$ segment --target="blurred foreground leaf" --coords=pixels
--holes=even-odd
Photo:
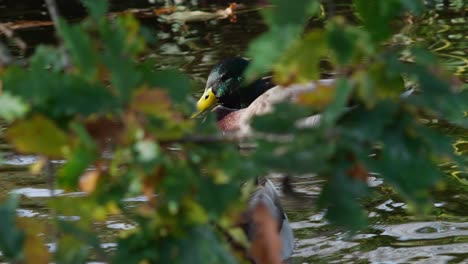
[[[5,92],[0,94],[0,118],[5,120],[8,122],[10,122],[25,115],[29,109],[28,105],[24,102],[18,97],[12,96],[9,92]]]
[[[0,250],[4,256],[12,261],[20,261],[24,257],[23,252],[23,244],[25,240],[25,235],[23,231],[18,229],[16,222],[16,209],[18,205],[18,197],[11,196],[0,205]]]
[[[35,115],[28,119],[16,122],[9,128],[5,134],[6,137],[15,148],[20,151],[26,153],[40,153],[52,157],[59,157],[63,156],[63,148],[66,144],[68,139],[65,133],[55,125],[52,121],[41,115]]]

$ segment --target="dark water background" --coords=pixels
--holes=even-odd
[[[290,263],[468,263],[468,186],[463,180],[468,178],[468,172],[456,172],[456,168],[446,165],[442,167],[447,171],[446,181],[433,191],[433,208],[429,216],[422,219],[409,215],[406,211],[407,206],[379,177],[371,178],[369,183],[376,193],[373,197],[363,202],[369,213],[371,227],[354,235],[330,225],[323,218],[323,213],[314,209],[314,201],[320,192],[320,181],[311,175],[294,178],[294,184],[301,197],[283,197],[284,206],[291,220],[297,240],[296,252]],[[244,54],[249,42],[266,29],[256,8],[251,1],[243,1],[247,7],[237,17],[237,22],[233,23],[227,19],[192,23],[185,25],[160,23],[155,17],[141,20],[159,39],[153,50],[157,68],[176,67],[190,75],[196,84],[194,94],[200,91],[212,66],[222,58]],[[432,50],[442,58],[444,65],[468,86],[468,35],[467,6],[456,8],[454,4],[444,5],[442,1],[433,1],[433,10],[411,30],[410,41],[419,42]],[[28,166],[36,160],[35,156],[19,156],[12,153],[10,147],[0,139],[0,151],[8,152],[0,168],[0,201],[10,193],[22,193],[21,206],[17,214],[44,222],[50,218],[50,211],[45,205],[49,197],[45,179],[29,173]],[[0,4],[0,23],[15,22],[26,20],[49,21],[43,1],[20,1],[2,0]],[[17,58],[28,56],[37,44],[54,44],[55,40],[52,27],[46,26],[19,30],[14,33],[29,46],[22,53],[12,41],[7,43]],[[96,225],[103,241],[112,241],[115,231],[133,227],[131,223],[117,216],[105,223]],[[60,12],[69,19],[79,19],[86,13],[77,1],[58,1]],[[161,7],[168,1],[156,1],[155,5],[144,1],[112,2],[111,11],[119,11],[131,8]],[[211,11],[228,7],[225,1],[180,1],[191,9]],[[334,8],[336,13],[352,18],[349,5],[344,1],[336,1]],[[448,133],[454,134],[454,141],[468,140],[467,131],[457,131],[447,128]],[[141,196],[128,200],[128,207],[144,200]],[[106,243],[102,246],[112,251],[116,244]],[[57,189],[57,195],[81,195],[77,193],[63,194]],[[270,175],[273,180],[281,179],[281,175]],[[55,244],[49,244],[50,251],[55,249]],[[319,22],[310,26],[321,26]]]

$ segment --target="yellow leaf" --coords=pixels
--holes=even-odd
[[[50,263],[50,254],[47,249],[41,236],[37,234],[44,232],[44,227],[41,223],[27,219],[23,218],[19,218],[17,221],[19,227],[25,231],[26,237],[24,243],[24,251],[25,261],[24,263],[28,264],[39,263],[37,264],[46,263]]]
[[[299,94],[297,98],[297,103],[304,105],[313,106],[320,110],[321,110],[334,100],[336,91],[334,85],[328,85],[317,82],[317,88],[312,91]]]
[[[188,199],[184,199],[184,205],[187,209],[188,218],[195,223],[198,223],[203,224],[208,222],[208,216],[206,212],[202,206],[191,199],[187,198]]]
[[[14,123],[7,131],[5,135],[7,140],[19,151],[25,153],[39,153],[51,157],[63,157],[62,149],[68,142],[67,136],[61,129],[56,126],[54,122],[41,115],[36,115],[31,118]]]
[[[320,59],[327,55],[327,46],[322,31],[316,31],[309,32],[303,39],[299,40],[295,43],[285,52],[280,60],[274,67],[274,79],[276,83],[283,85],[288,85],[292,83],[296,83],[305,82],[318,79],[320,74],[319,67]]]
[[[30,173],[34,175],[39,175],[42,171],[47,162],[47,158],[43,157],[40,157],[36,162],[32,164],[29,168]]]
[[[170,113],[171,102],[169,97],[166,91],[161,89],[149,89],[143,88],[136,91],[130,104],[132,109],[138,112],[159,116],[165,113]]]
[[[94,191],[97,185],[100,175],[101,174],[97,171],[95,170],[93,171],[89,171],[82,175],[79,180],[79,186],[82,191],[85,192],[89,193]]]

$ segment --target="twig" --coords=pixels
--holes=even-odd
[[[49,188],[50,196],[53,197],[55,196],[54,188],[54,184],[55,178],[54,176],[52,164],[49,158],[47,158],[45,159],[44,172],[47,178],[48,188]]]
[[[58,30],[59,16],[58,10],[57,7],[55,0],[45,0],[46,5],[48,9],[49,14],[56,30]]]
[[[53,25],[55,29],[57,38],[58,38],[59,42],[63,43],[63,40],[59,33],[58,35],[59,29],[59,22],[60,16],[58,10],[57,5],[55,0],[45,0],[45,2],[49,12],[49,14],[53,23]],[[69,68],[72,64],[71,60],[70,55],[67,50],[64,51],[63,62],[64,68]]]
[[[20,38],[16,36],[15,35],[13,31],[4,24],[0,24],[0,33],[6,36],[6,38],[11,39],[19,49],[22,53],[27,49],[27,46],[25,42]],[[6,50],[7,50],[4,46],[3,48]]]
[[[181,139],[171,140],[166,140],[159,141],[164,144],[175,143],[185,143],[206,144],[227,143],[237,143],[239,142],[239,138],[234,136],[228,136],[219,134],[217,135],[202,136],[200,135],[192,135],[180,138]]]

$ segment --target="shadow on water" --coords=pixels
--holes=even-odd
[[[467,185],[463,184],[462,178],[468,179],[467,172],[449,173],[444,187],[433,191],[433,210],[425,219],[419,219],[407,213],[407,206],[379,177],[370,177],[369,185],[373,188],[375,195],[364,202],[371,222],[370,227],[356,234],[351,234],[328,224],[324,219],[324,213],[316,210],[313,204],[320,192],[321,181],[310,175],[294,178],[293,186],[300,195],[292,197],[283,195],[283,202],[290,218],[297,240],[295,255],[288,263],[456,263],[468,261],[468,216],[466,206],[468,202]],[[155,17],[141,20],[159,39],[151,54],[156,68],[177,67],[191,76],[200,90],[212,65],[225,57],[244,54],[249,42],[266,29],[257,10],[239,13],[235,24],[226,19],[192,23],[188,25],[160,23]],[[466,43],[467,22],[466,8],[456,10],[451,6],[444,6],[442,1],[435,1],[435,8],[416,28],[413,38],[434,51],[444,60],[445,65],[468,85],[468,57]],[[51,196],[44,177],[30,174],[28,166],[36,161],[36,157],[15,155],[8,153],[0,167],[0,200],[10,193],[20,194],[22,198],[18,215],[46,221],[50,218],[50,212],[46,205]],[[0,23],[23,20],[48,20],[47,13],[41,1],[9,1],[0,2]],[[27,56],[38,43],[54,44],[55,40],[52,27],[46,26],[20,30],[14,33],[28,44]],[[121,217],[115,216],[106,222],[97,225],[105,250],[112,250],[117,245],[111,242],[115,235],[115,230],[131,229],[133,225]],[[84,11],[77,1],[59,1],[61,12],[69,19],[78,19],[84,15]],[[205,10],[225,9],[225,1],[212,1],[196,1],[188,7]],[[113,1],[112,10],[119,11],[129,8],[148,8],[148,1],[131,1],[131,6]],[[128,208],[145,201],[145,197],[137,197],[126,200]],[[349,13],[349,5],[336,4],[336,13]],[[83,193],[65,193],[57,189],[54,194],[79,198]],[[0,140],[0,152],[12,152],[9,146]],[[283,175],[272,175],[272,179],[279,185]],[[76,221],[76,216],[62,216],[69,221]],[[466,140],[468,136],[465,130],[458,136]],[[155,6],[161,6],[167,1],[156,1]],[[55,251],[55,244],[48,244],[50,250]],[[253,8],[245,0],[247,10]],[[15,45],[10,42],[10,48],[15,49]],[[458,178],[449,176],[457,174]]]

